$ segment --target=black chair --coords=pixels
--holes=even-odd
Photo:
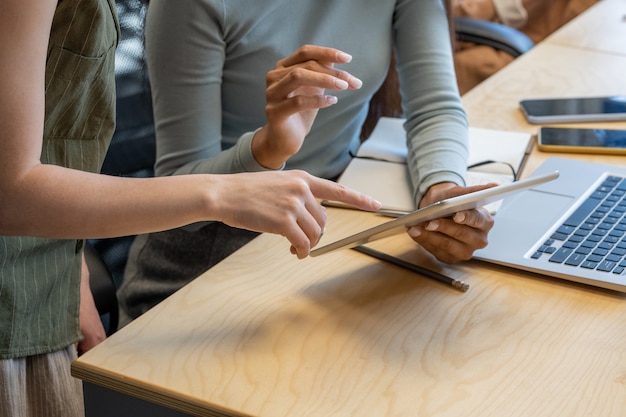
[[[534,42],[526,35],[520,31],[516,29],[496,22],[480,20],[466,17],[456,17],[454,20],[454,28],[457,41],[471,42],[482,45],[490,46],[494,48],[505,52],[515,58],[527,52],[534,46]]]
[[[156,153],[150,87],[144,60],[143,33],[146,5],[140,0],[117,0],[116,4],[121,28],[121,37],[116,54],[115,70],[117,99],[116,120],[116,129],[100,173],[109,175],[129,177],[150,177],[154,175],[153,168]],[[119,238],[86,240],[85,255],[90,274],[90,283],[95,302],[108,335],[112,334],[118,328],[118,306],[116,292],[122,282],[128,251],[135,236],[128,236]]]

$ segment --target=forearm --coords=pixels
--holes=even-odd
[[[150,179],[133,179],[99,175],[48,165],[41,164],[36,166],[18,181],[4,181],[0,186],[0,235],[25,235],[60,238],[100,238],[143,233],[176,227],[209,218],[220,219],[216,212],[211,212],[207,203],[212,188],[208,178],[197,176]]]
[[[419,202],[428,188],[434,184],[444,182],[452,182],[463,186],[467,163],[468,143],[467,119],[457,90],[452,58],[452,52],[444,14],[441,8],[437,8],[437,2],[415,2],[411,4],[415,16],[407,15],[398,21],[399,29],[396,48],[397,53],[399,82],[403,92],[403,105],[407,118],[406,128],[408,139],[408,163],[413,184],[415,201]],[[431,17],[429,21],[421,25],[412,24],[420,13]]]
[[[268,170],[256,161],[252,153],[251,144],[254,132],[250,132],[242,135],[231,148],[221,151],[212,156],[204,158],[199,158],[191,152],[186,150],[180,151],[185,153],[190,152],[189,156],[174,152],[170,153],[167,158],[162,158],[156,167],[156,176],[191,174],[223,174],[245,172],[254,172]]]

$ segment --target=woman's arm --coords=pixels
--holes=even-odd
[[[412,1],[408,0],[397,0],[394,24],[396,55],[399,82],[402,93],[403,109],[407,119],[405,127],[407,131],[408,161],[416,202],[420,201],[428,188],[437,183],[450,182],[463,186],[468,154],[468,135],[466,115],[457,88],[452,56],[450,37],[443,2],[439,0]]]
[[[467,161],[467,121],[456,85],[448,27],[442,2],[433,0],[417,2],[398,1],[395,25],[399,80],[407,119],[406,125],[409,151],[408,161],[415,188],[415,197],[421,207],[452,196],[463,194],[485,187],[463,187]],[[469,259],[475,250],[487,245],[487,235],[493,224],[493,218],[485,209],[458,212],[452,219],[439,219],[409,229],[409,235],[417,242],[441,261],[451,263]]]
[[[61,238],[106,237],[174,227],[199,220],[208,215],[216,219],[220,217],[209,205],[218,199],[219,187],[211,185],[216,179],[199,177],[149,181],[108,177],[41,163],[45,100],[45,70],[48,40],[56,2],[49,0],[42,2],[35,0],[3,0],[0,6],[0,109],[0,234],[11,235],[30,235]]]
[[[336,199],[367,209],[377,209],[378,203],[364,196],[301,172],[272,172],[256,174],[179,176],[167,178],[133,179],[106,176],[40,163],[40,156],[42,148],[45,98],[44,87],[47,44],[56,3],[52,0],[3,0],[0,4],[0,138],[0,234],[64,238],[93,238],[137,234],[173,228],[199,221],[216,220],[238,227],[285,235],[294,246],[300,258],[306,256],[310,247],[317,242],[325,223],[325,212],[314,197]]]

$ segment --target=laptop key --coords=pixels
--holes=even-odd
[[[584,201],[575,211],[563,224],[569,226],[575,227],[582,223],[588,216],[597,206],[601,200],[594,198],[589,198]]]
[[[569,257],[564,263],[566,265],[574,266],[578,266],[585,258],[585,254],[575,253]]]
[[[588,239],[584,241],[581,244],[582,247],[590,248],[594,248],[597,244],[597,242],[596,241],[592,241]]]
[[[598,247],[593,251],[593,255],[601,256],[602,257],[606,256],[609,252],[607,249],[605,249]]]
[[[589,256],[588,256],[587,260],[591,262],[593,262],[598,263],[602,261],[603,257],[603,256],[593,254]]]
[[[551,236],[551,239],[555,240],[562,241],[566,240],[569,236],[566,234],[561,233],[557,231],[558,232],[554,232]]]
[[[563,235],[569,235],[575,231],[576,229],[576,227],[574,227],[566,225],[562,225],[557,229],[556,233]]]
[[[612,262],[606,260],[602,262],[597,266],[597,270],[603,271],[605,272],[609,272],[617,265],[616,262]]]
[[[598,264],[597,262],[593,262],[586,260],[580,265],[580,266],[584,268],[591,269],[595,269]]]
[[[610,254],[606,256],[606,259],[607,261],[616,262],[616,263],[620,261],[622,257],[618,255],[612,254]]]
[[[573,251],[572,249],[560,247],[549,259],[550,262],[561,263],[562,263],[571,255]]]
[[[590,252],[591,254],[591,248],[583,247],[582,246],[575,249],[575,253],[586,255],[588,255]]]

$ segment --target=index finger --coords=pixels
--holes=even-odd
[[[344,203],[364,210],[373,211],[380,209],[381,203],[369,196],[334,182],[312,176],[311,175],[308,181],[311,191],[316,198]]]
[[[297,49],[294,53],[278,62],[279,66],[287,67],[311,60],[327,63],[332,63],[343,64],[348,63],[352,60],[352,56],[338,49],[313,45],[304,45]]]

